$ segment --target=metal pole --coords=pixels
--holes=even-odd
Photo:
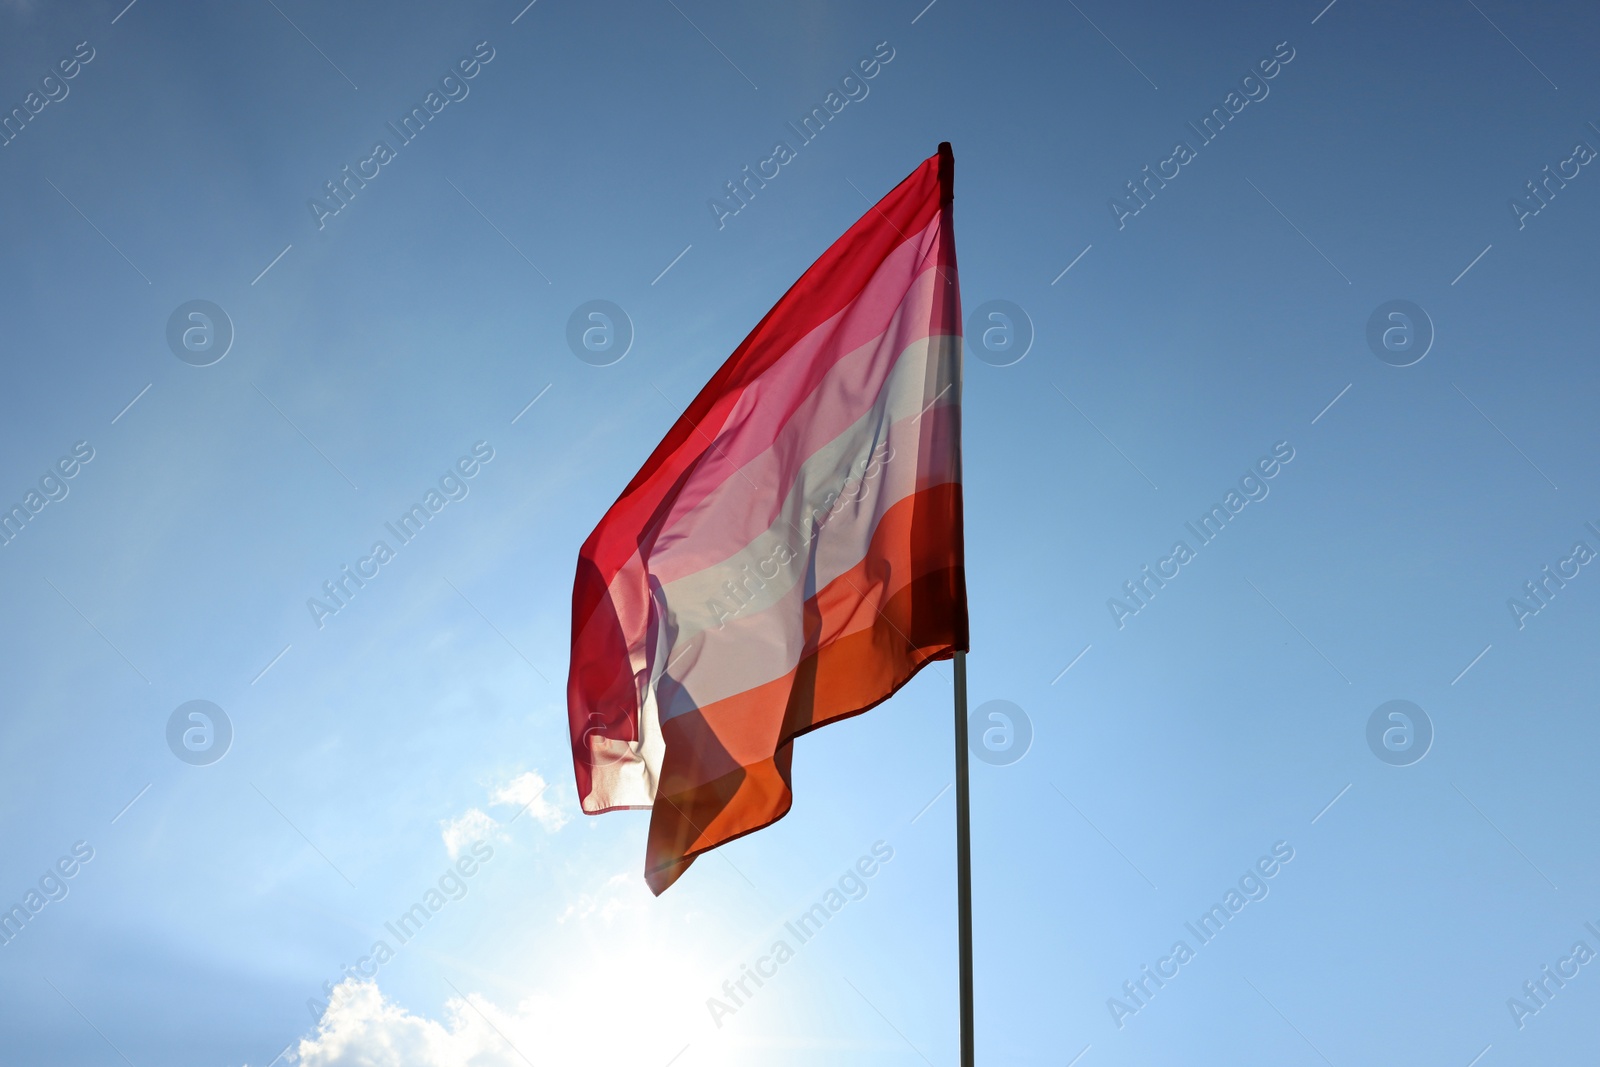
[[[965,651],[955,651],[954,657],[956,800],[956,841],[957,863],[961,1067],[974,1067],[975,1061],[973,1025],[974,1006],[973,993],[971,878],[968,765],[967,690]]]

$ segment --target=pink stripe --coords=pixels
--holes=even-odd
[[[913,341],[934,334],[959,334],[961,325],[944,321],[945,306],[936,297],[941,218],[936,215],[923,230],[897,247],[853,301],[786,351],[760,376],[745,386],[720,427],[702,424],[699,431],[716,442],[677,493],[674,515],[693,507],[725,481],[739,478],[737,470],[771,447],[784,427],[794,421],[798,409],[838,364],[858,353],[916,310],[891,359]],[[877,381],[850,415],[821,440],[830,439],[867,410],[888,367],[884,366]],[[669,516],[663,527],[669,529],[673,520]]]
[[[791,498],[803,479],[813,485],[812,493],[830,488],[842,492],[848,469],[837,471],[840,484],[829,486],[826,472],[836,464],[863,462],[890,434],[893,419],[913,420],[935,397],[941,387],[940,368],[949,358],[934,350],[960,343],[953,338],[923,338],[898,351],[899,359],[887,358],[897,350],[898,339],[891,334],[842,362],[804,404],[773,445],[691,508],[675,508],[651,555],[649,569],[664,584],[729,560],[770,529],[789,538],[807,536],[805,514],[794,514]],[[920,468],[913,438],[902,426],[894,436],[901,455],[896,470]],[[955,400],[948,392],[924,422],[931,424],[940,405]],[[839,456],[839,445],[848,440],[854,442]],[[881,373],[884,365],[892,369],[892,376]]]
[[[793,404],[791,417],[781,427],[765,420],[744,419],[686,480],[650,552],[652,573],[665,583],[732,555],[773,524],[805,462],[873,410],[898,359],[916,342],[930,339],[930,326],[937,317],[938,279],[931,270],[920,276],[884,332],[836,361],[816,383],[775,383],[779,387],[802,384],[811,388]],[[726,453],[732,463],[715,458],[718,451]],[[749,455],[741,464],[735,457],[739,452]]]
[[[896,418],[890,412],[883,426],[869,428],[894,449],[894,458],[883,466],[880,483],[861,495],[871,515],[861,536],[860,552],[864,552],[878,517],[892,505],[914,493],[960,479],[955,457],[959,408],[953,389],[919,413]],[[714,559],[700,560],[681,548],[675,559],[663,560],[658,553],[649,561],[649,572],[678,622],[675,639],[679,644],[668,658],[676,658],[684,641],[697,640],[707,627],[706,598],[725,595],[718,582],[724,578],[739,578],[735,556],[772,528],[771,523],[730,553],[719,551]],[[846,546],[847,529],[855,525],[851,516],[857,509],[848,508],[832,517],[814,544],[804,536],[783,536],[817,588],[827,584],[859,562],[860,556]],[[610,593],[624,621],[644,632],[652,607],[651,599],[641,594],[647,583],[635,575],[641,564],[636,556],[613,582]],[[709,587],[690,592],[683,582],[705,571],[720,572]],[[585,636],[612,621],[591,619],[581,633]]]
[[[818,534],[813,545],[802,547],[795,562],[771,582],[784,591],[776,599],[732,616],[721,629],[707,626],[705,599],[669,605],[676,616],[680,612],[693,615],[693,633],[682,618],[674,639],[668,681],[657,689],[661,721],[785,676],[806,653],[871,624],[871,618],[853,620],[839,629],[813,633],[807,626],[804,605],[818,591],[852,570],[866,556],[883,514],[912,495],[955,480],[955,407],[940,404],[915,426],[910,418],[895,423],[887,433],[896,440],[896,460],[885,465],[885,481],[894,476],[897,484],[870,495],[858,514],[840,513]],[[905,475],[920,453],[928,462]],[[895,462],[903,462],[903,469],[895,473]]]

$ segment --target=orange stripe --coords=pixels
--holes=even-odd
[[[960,485],[948,483],[914,495],[893,524],[887,512],[863,564],[825,589],[807,607],[806,628],[810,636],[829,630],[839,634],[808,655],[785,677],[663,722],[666,751],[649,833],[646,878],[658,895],[684,872],[697,854],[774,822],[788,812],[792,799],[789,774],[793,739],[819,726],[869,710],[893,694],[929,662],[967,648],[965,581],[961,560]],[[894,592],[886,591],[880,583],[892,573],[911,575]]]
[[[698,854],[766,826],[787,815],[791,805],[790,770],[794,738],[821,725],[865,712],[890,697],[927,663],[966,649],[963,576],[958,568],[925,576],[892,598],[872,629],[850,635],[809,656],[786,681],[790,688],[777,743],[766,758],[732,768],[712,780],[674,791],[671,781],[687,750],[690,760],[707,756],[722,766],[730,762],[718,732],[696,711],[663,723],[667,751],[648,836],[645,879],[657,895],[679,878]],[[925,622],[915,626],[909,613],[914,601]],[[910,637],[917,647],[908,646],[901,633]]]
[[[892,657],[917,637],[912,628],[926,622],[922,612],[908,610],[903,619],[890,612],[896,597],[926,576],[961,566],[961,544],[948,531],[960,528],[961,488],[957,482],[925,488],[891,505],[878,520],[861,560],[801,605],[802,618],[794,621],[806,635],[797,665],[768,681],[663,720],[663,732],[669,740],[667,761],[662,768],[661,789],[683,789],[771,756],[779,740],[786,716],[782,709],[793,704],[792,692],[803,683],[802,669],[818,652],[846,638],[881,627],[885,613],[899,630],[889,629],[880,651]],[[666,723],[695,715],[713,730],[727,752],[725,762],[701,754],[691,763],[674,762]],[[820,678],[818,698],[830,705],[832,678]],[[703,773],[698,780],[672,776],[674,767],[686,772],[693,766]],[[660,702],[673,707],[681,700],[675,695]]]

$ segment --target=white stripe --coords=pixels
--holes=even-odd
[[[669,583],[725,559],[759,531],[752,518],[765,525],[773,514],[772,505],[790,494],[811,454],[850,433],[879,410],[889,381],[903,358],[915,352],[921,366],[899,371],[902,380],[920,371],[927,374],[927,349],[932,339],[898,319],[885,333],[865,343],[834,364],[775,432],[770,428],[773,416],[761,410],[759,397],[749,410],[730,416],[728,430],[685,481],[651,550],[650,571],[661,583]],[[740,437],[761,437],[767,444],[744,455],[737,470],[728,469]],[[926,407],[951,381],[946,375],[920,401]],[[862,412],[853,423],[844,423],[841,413]]]
[[[935,268],[922,271],[887,316],[882,331],[859,341],[839,358],[830,360],[828,352],[843,343],[842,336],[853,331],[848,321],[873,311],[848,308],[812,332],[744,388],[718,425],[701,423],[696,435],[710,447],[683,479],[651,554],[651,572],[665,583],[715,562],[717,558],[669,557],[662,551],[676,541],[688,541],[698,548],[728,551],[743,540],[719,526],[694,530],[695,515],[706,513],[706,500],[720,494],[757,494],[769,499],[784,497],[793,480],[795,467],[822,442],[846,430],[840,412],[861,412],[879,395],[896,361],[917,340],[927,336],[942,283]],[[778,397],[786,408],[799,389],[805,390],[786,417],[772,407]]]
[[[840,544],[847,527],[867,538],[886,508],[916,491],[919,481],[947,482],[953,473],[948,462],[926,472],[917,470],[919,423],[929,405],[930,371],[949,366],[950,338],[939,338],[937,347],[926,340],[914,343],[901,355],[871,410],[796,467],[790,490],[772,524],[735,554],[663,584],[664,600],[673,607],[681,638],[715,625],[715,614],[704,607],[704,600],[719,597],[737,606],[723,583],[746,581],[759,572],[768,588],[756,592],[748,610],[759,610],[776,601],[804,570],[803,562],[781,568],[772,561],[786,555],[809,556],[814,528],[829,533],[829,538],[817,537],[816,581],[820,588],[859,562],[866,547],[865,538],[856,546]],[[652,574],[672,570],[672,548],[693,549],[693,537],[657,549],[651,560]],[[726,517],[712,513],[697,518],[704,526],[726,525]],[[949,398],[951,383],[946,378],[933,396]],[[939,404],[942,409],[954,402],[952,397]]]
[[[917,342],[898,364],[873,411],[805,463],[777,523],[732,558],[662,587],[661,601],[672,644],[669,674],[678,684],[665,686],[659,711],[663,720],[780,678],[796,666],[807,650],[804,602],[860,563],[885,512],[920,489],[955,481],[954,394],[948,389],[956,344],[953,338],[938,338],[939,344]],[[818,507],[842,486],[854,484],[838,511]],[[927,397],[943,393],[948,398],[924,414]],[[827,517],[814,527],[809,519],[819,510]],[[824,645],[838,635],[823,633],[816,641]],[[880,457],[875,478],[871,474],[873,457]],[[865,460],[868,477],[857,476]]]

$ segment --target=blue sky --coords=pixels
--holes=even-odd
[[[642,887],[644,813],[581,816],[571,786],[563,710],[570,583],[578,544],[699,387],[798,274],[874,200],[948,139],[957,157],[956,225],[966,309],[1008,300],[1032,323],[1032,348],[1010,367],[968,359],[965,398],[972,705],[1011,700],[1032,726],[1025,756],[972,766],[978,1038],[982,1062],[1057,1064],[1569,1063],[1591,1048],[1600,994],[1600,898],[1592,641],[1600,600],[1585,552],[1600,552],[1592,362],[1600,102],[1594,10],[1565,3],[1138,5],[654,2],[339,6],[265,0],[210,7],[4,1],[0,8],[0,112],[21,108],[0,151],[5,225],[0,502],[28,512],[0,553],[7,697],[0,720],[0,904],[39,904],[0,954],[0,1041],[17,1062],[227,1067],[591,1063],[954,1064],[956,1034],[950,668],[937,664],[877,711],[802,739],[789,817],[706,858],[659,900]],[[893,57],[739,214],[720,219],[709,203],[876,48]],[[874,847],[891,853],[849,903],[729,1015],[707,1008]],[[433,488],[449,502],[332,616],[306,606]],[[568,348],[568,316],[591,299],[622,307],[635,335],[625,359],[597,367]],[[233,735],[220,761],[185,763],[167,742],[175,709],[199,699],[220,707]],[[232,346],[177,356],[167,334],[195,300],[223,310]],[[1420,759],[1395,719],[1394,751],[1368,745],[1368,720],[1393,699],[1421,708],[1433,737]],[[1368,344],[1368,319],[1399,299],[1426,317],[1382,321],[1432,338],[1419,362]],[[395,149],[333,215],[325,185],[372,158],[378,139]],[[433,891],[440,906],[403,944],[387,928]],[[437,112],[409,144],[389,130],[433,91]],[[1170,575],[1142,605],[1123,591],[1148,566]],[[1216,505],[1231,517],[1208,544],[1186,528]],[[1229,919],[1208,942],[1188,928],[1218,903]],[[363,957],[371,979],[316,1001]],[[1192,128],[1216,108],[1228,119],[1209,144]]]

